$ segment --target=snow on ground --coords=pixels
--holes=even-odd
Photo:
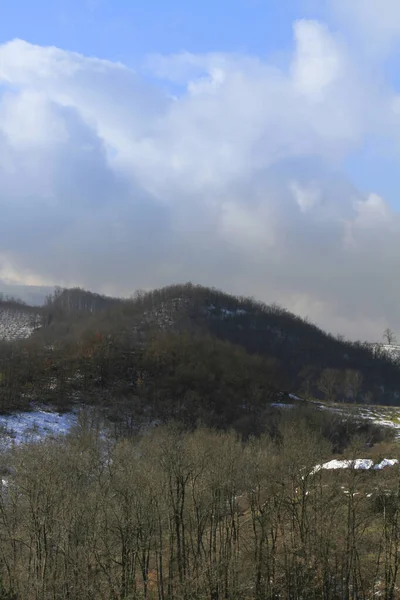
[[[350,468],[358,470],[371,470],[369,469],[379,470],[396,465],[399,463],[398,459],[388,459],[384,458],[381,462],[374,465],[374,462],[370,459],[341,460],[334,459],[328,462],[323,464],[319,464],[314,467],[310,473],[312,475],[322,470],[349,469]]]
[[[364,419],[369,420],[378,425],[398,430],[397,438],[400,438],[400,409],[396,407],[374,406],[376,407],[369,407],[361,408],[358,413],[360,417]]]
[[[42,410],[36,410],[29,412],[19,412],[9,415],[0,415],[0,446],[6,448],[13,444],[19,444],[29,442],[36,442],[48,436],[54,437],[67,434],[70,430],[77,422],[77,416],[76,412],[63,413],[53,412]]]
[[[392,344],[386,344],[376,343],[370,345],[371,348],[375,355],[385,355],[392,359],[392,360],[397,361],[400,359],[400,345]]]
[[[0,308],[0,339],[2,340],[11,341],[19,339],[25,339],[29,337],[37,327],[39,323],[39,316],[20,309],[10,308]]]
[[[374,469],[377,470],[381,470],[389,466],[393,466],[399,463],[398,459],[388,459],[384,458],[379,464],[375,464]]]
[[[311,400],[305,400],[294,394],[287,394],[291,401],[297,401],[301,400],[315,406],[318,410],[322,410],[343,415],[343,417],[355,417],[370,421],[380,426],[397,430],[397,437],[400,441],[400,407],[386,406],[382,405],[370,406],[361,406],[342,404],[341,406],[322,403],[321,401]],[[293,406],[295,405],[287,402],[286,406]],[[271,405],[280,407],[279,403]]]
[[[346,469],[350,468],[368,470],[372,468],[374,464],[372,460],[368,459],[342,460],[338,460],[334,459],[326,463],[317,465],[313,469],[310,474],[314,474],[318,472],[322,469],[327,470]]]

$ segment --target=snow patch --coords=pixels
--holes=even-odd
[[[384,355],[394,361],[398,361],[400,358],[400,345],[390,344],[373,343],[369,345],[375,355],[379,356]]]
[[[367,459],[344,460],[338,460],[334,459],[326,463],[316,465],[310,473],[312,475],[322,470],[350,469],[363,470],[368,470],[372,469],[377,470],[381,470],[387,467],[391,467],[399,464],[398,459],[384,459],[379,463],[375,464],[371,459]]]
[[[33,314],[22,309],[6,308],[0,308],[0,339],[6,341],[11,341],[29,338],[32,334],[40,325],[40,316],[37,314]]]
[[[386,458],[382,460],[381,463],[375,464],[374,469],[377,470],[381,470],[387,467],[391,467],[399,463],[398,459],[388,459]]]
[[[77,416],[76,412],[70,412],[61,414],[57,412],[51,412],[43,410],[37,410],[29,412],[19,412],[8,415],[0,415],[0,445],[4,448],[11,446],[13,444],[20,444],[30,442],[37,442],[46,437],[54,437],[67,434],[73,426],[77,424]]]
[[[372,460],[368,459],[342,460],[338,460],[334,459],[330,461],[321,465],[316,465],[313,469],[310,474],[314,474],[318,472],[323,469],[327,470],[346,469],[351,468],[355,469],[368,470],[372,468],[374,464]]]

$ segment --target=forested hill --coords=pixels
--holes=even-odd
[[[0,410],[26,408],[33,402],[43,402],[67,408],[73,403],[95,403],[137,422],[140,418],[166,421],[172,418],[193,425],[200,422],[213,426],[224,427],[247,421],[248,430],[253,430],[269,403],[280,402],[283,393],[334,402],[399,404],[400,368],[393,358],[375,352],[366,344],[346,342],[327,334],[314,325],[277,306],[267,306],[252,299],[235,297],[213,289],[188,284],[172,286],[146,293],[137,293],[133,299],[110,298],[79,289],[57,290],[39,310],[11,301],[0,301],[0,324],[4,333],[0,341]]]
[[[65,319],[66,316],[75,316],[85,314],[94,314],[105,310],[111,307],[122,303],[123,299],[113,298],[84,290],[80,288],[76,288],[64,289],[57,287],[51,295],[47,296],[45,305],[48,325],[53,319]]]
[[[175,285],[145,293],[140,291],[130,300],[106,297],[79,289],[59,290],[48,300],[44,312],[44,327],[35,333],[35,340],[72,344],[105,336],[121,349],[140,347],[157,338],[167,340],[169,335],[188,335],[192,338],[201,336],[210,342],[219,340],[241,348],[248,354],[266,358],[275,363],[283,390],[306,395],[313,395],[329,401],[334,400],[393,403],[400,401],[400,367],[393,358],[375,353],[368,344],[348,342],[328,334],[309,322],[276,305],[267,305],[245,297],[235,297],[214,289],[189,284]]]

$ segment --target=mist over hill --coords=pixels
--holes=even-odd
[[[29,305],[38,306],[44,304],[46,297],[53,292],[54,286],[43,286],[27,285],[7,282],[6,280],[0,279],[0,293],[6,296],[12,296],[20,299]]]

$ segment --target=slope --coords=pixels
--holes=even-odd
[[[27,306],[22,302],[13,298],[8,298],[0,295],[0,341],[6,341],[10,342],[25,339],[30,337],[34,331],[38,329],[42,325],[41,312],[40,308]]]
[[[328,401],[338,401],[395,404],[400,403],[400,369],[395,355],[374,352],[370,345],[359,342],[354,343],[333,337],[311,323],[276,305],[266,305],[249,298],[232,296],[214,289],[189,284],[175,285],[145,293],[140,293],[128,300],[104,297],[81,290],[63,290],[49,302],[47,308],[48,326],[35,334],[37,340],[46,338],[48,343],[79,343],[84,345],[97,344],[100,338],[111,340],[113,345],[126,351],[143,346],[162,332],[208,337],[241,347],[250,355],[262,356],[275,361],[282,376],[282,391],[298,392],[307,397],[316,397]]]

